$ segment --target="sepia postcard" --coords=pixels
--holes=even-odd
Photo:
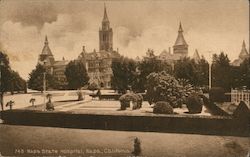
[[[250,157],[250,77],[249,20],[249,0],[65,0],[0,0],[0,157],[184,157]]]

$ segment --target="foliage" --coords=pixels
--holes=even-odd
[[[54,106],[51,100],[52,98],[52,94],[47,94],[46,97],[48,100],[48,102],[46,104],[46,110],[50,111],[54,110]]]
[[[184,79],[188,80],[188,81],[192,83],[190,84],[197,85],[198,76],[196,70],[196,65],[195,61],[190,59],[191,58],[184,58],[182,59],[177,61],[176,65],[175,63],[174,73],[175,77],[180,79]]]
[[[143,92],[147,87],[146,88],[147,77],[150,73],[155,72],[159,72],[164,71],[170,74],[172,73],[172,69],[170,65],[167,62],[160,60],[155,56],[151,54],[150,57],[146,57],[139,63],[138,68],[139,73],[137,77],[137,82],[132,88],[135,90],[133,91]]]
[[[30,104],[31,102],[33,107],[36,100],[35,98],[31,98],[30,100]]]
[[[81,90],[79,90],[77,91],[78,101],[80,101],[84,100],[83,95]]]
[[[1,72],[1,92],[6,92],[11,91],[13,93],[15,91],[25,91],[26,85],[26,81],[20,77],[20,75],[16,72],[12,70],[9,64],[9,60],[7,55],[4,53],[0,51],[0,60],[1,66],[0,64]]]
[[[249,90],[250,88],[250,57],[246,58],[240,66],[239,69],[239,73],[238,77],[240,77],[240,86],[246,86]]]
[[[197,82],[194,84],[200,87],[207,87],[209,83],[208,84],[209,72],[209,64],[203,57],[196,65],[196,72]]]
[[[130,107],[130,103],[131,101],[133,105],[132,109],[135,110],[133,109],[137,109],[141,108],[142,104],[142,96],[138,94],[132,93],[129,93],[122,95],[119,99],[121,106],[121,110],[125,110],[128,107]]]
[[[181,87],[178,81],[172,76],[168,74],[164,71],[163,71],[159,73],[152,73],[147,77],[147,81],[146,85],[147,91],[146,95],[148,100],[150,104],[155,103],[159,101],[165,101],[169,103],[173,107],[178,107],[178,100],[181,99],[187,94],[185,88]]]
[[[201,113],[202,111],[203,102],[201,97],[196,93],[191,94],[188,98],[187,96],[186,103],[187,107],[189,111],[189,113],[193,114],[196,113]]]
[[[72,60],[74,61],[70,61],[68,65],[66,67],[65,73],[68,83],[68,88],[71,89],[77,89],[87,84],[89,80],[89,77],[86,70],[84,63],[76,60]]]
[[[12,110],[12,106],[13,106],[15,102],[11,100],[10,101],[6,103],[6,107],[8,107],[9,105],[10,109],[11,110]]]
[[[97,83],[93,82],[88,85],[88,90],[90,90],[94,92],[95,90],[99,89],[99,87]]]
[[[26,84],[25,80],[20,77],[19,74],[11,69],[8,56],[3,52],[0,51],[0,68],[1,74],[0,87],[1,85],[0,92],[0,100],[2,111],[4,107],[3,96],[4,93],[7,92],[11,91],[12,93],[15,91],[23,91],[23,89],[26,93],[27,87],[26,89]]]
[[[160,114],[171,114],[175,113],[173,112],[173,108],[168,102],[162,101],[160,101],[156,103],[153,109],[153,113]]]
[[[209,100],[212,102],[224,102],[225,98],[225,90],[223,88],[219,87],[212,87],[209,92]]]
[[[130,87],[134,84],[136,77],[136,62],[132,59],[131,59],[124,57],[119,57],[121,58],[112,61],[112,66],[113,75],[111,79],[111,84],[112,88],[118,91],[118,93],[126,93],[126,90],[130,89]]]
[[[57,83],[55,78],[54,77],[54,76],[47,72],[46,71],[45,67],[39,64],[38,64],[34,70],[31,70],[33,71],[29,74],[28,87],[31,89],[36,90],[43,91],[44,74],[45,72],[46,86],[46,90],[51,89],[56,89],[57,87]]]
[[[194,61],[194,59],[191,59],[187,57],[177,61],[175,64],[174,72],[174,76],[178,79],[184,79],[189,81],[192,85],[196,87],[200,87],[208,85],[208,74],[209,66],[207,61],[203,58],[197,62]]]
[[[219,55],[215,54],[213,56],[212,73],[212,85],[215,87],[222,87],[224,90],[229,91],[231,88],[232,79],[231,72],[230,60],[229,60],[227,55],[222,52]]]

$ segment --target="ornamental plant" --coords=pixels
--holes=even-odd
[[[146,87],[147,91],[146,95],[148,100],[150,104],[154,104],[159,101],[165,101],[169,103],[172,107],[180,107],[185,100],[193,91],[193,89],[191,85],[187,83],[181,83],[172,76],[163,70],[162,72],[156,73],[155,72],[151,73],[147,76],[147,80]]]
[[[160,114],[174,114],[173,109],[173,108],[168,102],[160,101],[156,103],[153,109],[153,113]]]
[[[141,108],[142,104],[143,98],[141,95],[133,93],[127,93],[123,95],[119,98],[119,99],[121,106],[121,108],[119,109],[124,110],[128,107],[130,107],[130,102],[132,102],[133,106],[132,108],[133,110]]]

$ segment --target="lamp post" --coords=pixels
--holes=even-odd
[[[44,103],[45,105],[46,97],[46,61],[44,61],[44,65],[45,71],[43,73],[43,91],[44,99]]]
[[[212,87],[212,56],[211,55],[212,51],[208,51],[207,53],[209,53],[209,57],[208,61],[209,67],[209,79],[208,77],[209,89],[213,88]]]
[[[209,89],[211,89],[212,85],[212,75],[211,77],[212,73],[212,63],[209,63]]]
[[[208,50],[209,55],[208,68],[208,86],[210,90],[212,87],[212,60],[211,53],[213,52],[209,51]]]

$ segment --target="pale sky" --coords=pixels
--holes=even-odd
[[[114,39],[113,45],[114,49],[119,48],[119,53],[126,56],[134,58],[137,56],[141,57],[145,54],[148,48],[154,49],[156,55],[160,54],[163,50],[173,46],[176,39],[180,20],[184,31],[184,36],[189,46],[189,55],[192,56],[196,48],[200,54],[208,58],[208,51],[215,53],[225,52],[231,61],[237,58],[240,52],[243,40],[245,40],[248,51],[249,49],[249,4],[248,0],[161,0],[155,1],[151,0],[123,1],[113,0],[107,1],[59,0],[0,0],[0,49],[8,54],[11,62],[11,68],[19,72],[21,76],[27,79],[28,75],[37,63],[38,57],[43,48],[45,35],[48,35],[49,45],[56,59],[61,59],[64,57],[69,60],[77,58],[81,51],[84,44],[88,53],[94,49],[99,50],[99,44],[98,33],[103,16],[104,1],[106,3],[107,11],[110,22],[113,29]]]

